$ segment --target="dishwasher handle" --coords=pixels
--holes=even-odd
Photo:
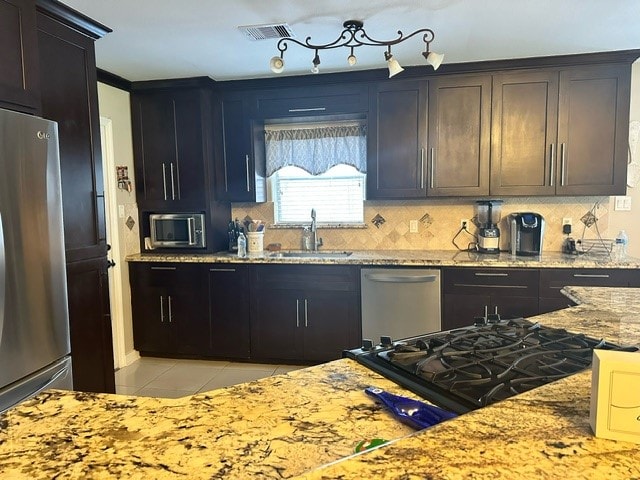
[[[375,282],[388,283],[425,283],[434,282],[437,280],[438,276],[434,274],[424,275],[406,275],[382,274],[368,273],[364,275],[367,279]]]

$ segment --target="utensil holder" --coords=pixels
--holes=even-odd
[[[259,232],[247,232],[247,245],[248,253],[262,253],[264,246],[264,232],[263,231]]]

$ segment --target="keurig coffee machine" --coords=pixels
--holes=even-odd
[[[482,200],[476,202],[476,216],[478,223],[478,235],[477,248],[479,252],[486,253],[499,253],[499,246],[500,232],[498,225],[501,215],[502,200]]]
[[[512,213],[509,215],[510,235],[510,246],[509,250],[512,255],[525,256],[536,256],[542,254],[542,249],[545,223],[544,218],[540,214],[529,212],[522,212],[520,213]]]

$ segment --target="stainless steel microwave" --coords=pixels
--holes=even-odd
[[[174,213],[170,214],[149,214],[151,242],[151,248],[206,248],[205,229],[205,218],[204,214],[196,213]]]

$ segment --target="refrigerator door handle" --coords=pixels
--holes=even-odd
[[[2,216],[0,212],[0,346],[2,343],[2,338],[4,327],[5,305],[6,272],[5,249],[4,233],[3,229],[2,220]]]

